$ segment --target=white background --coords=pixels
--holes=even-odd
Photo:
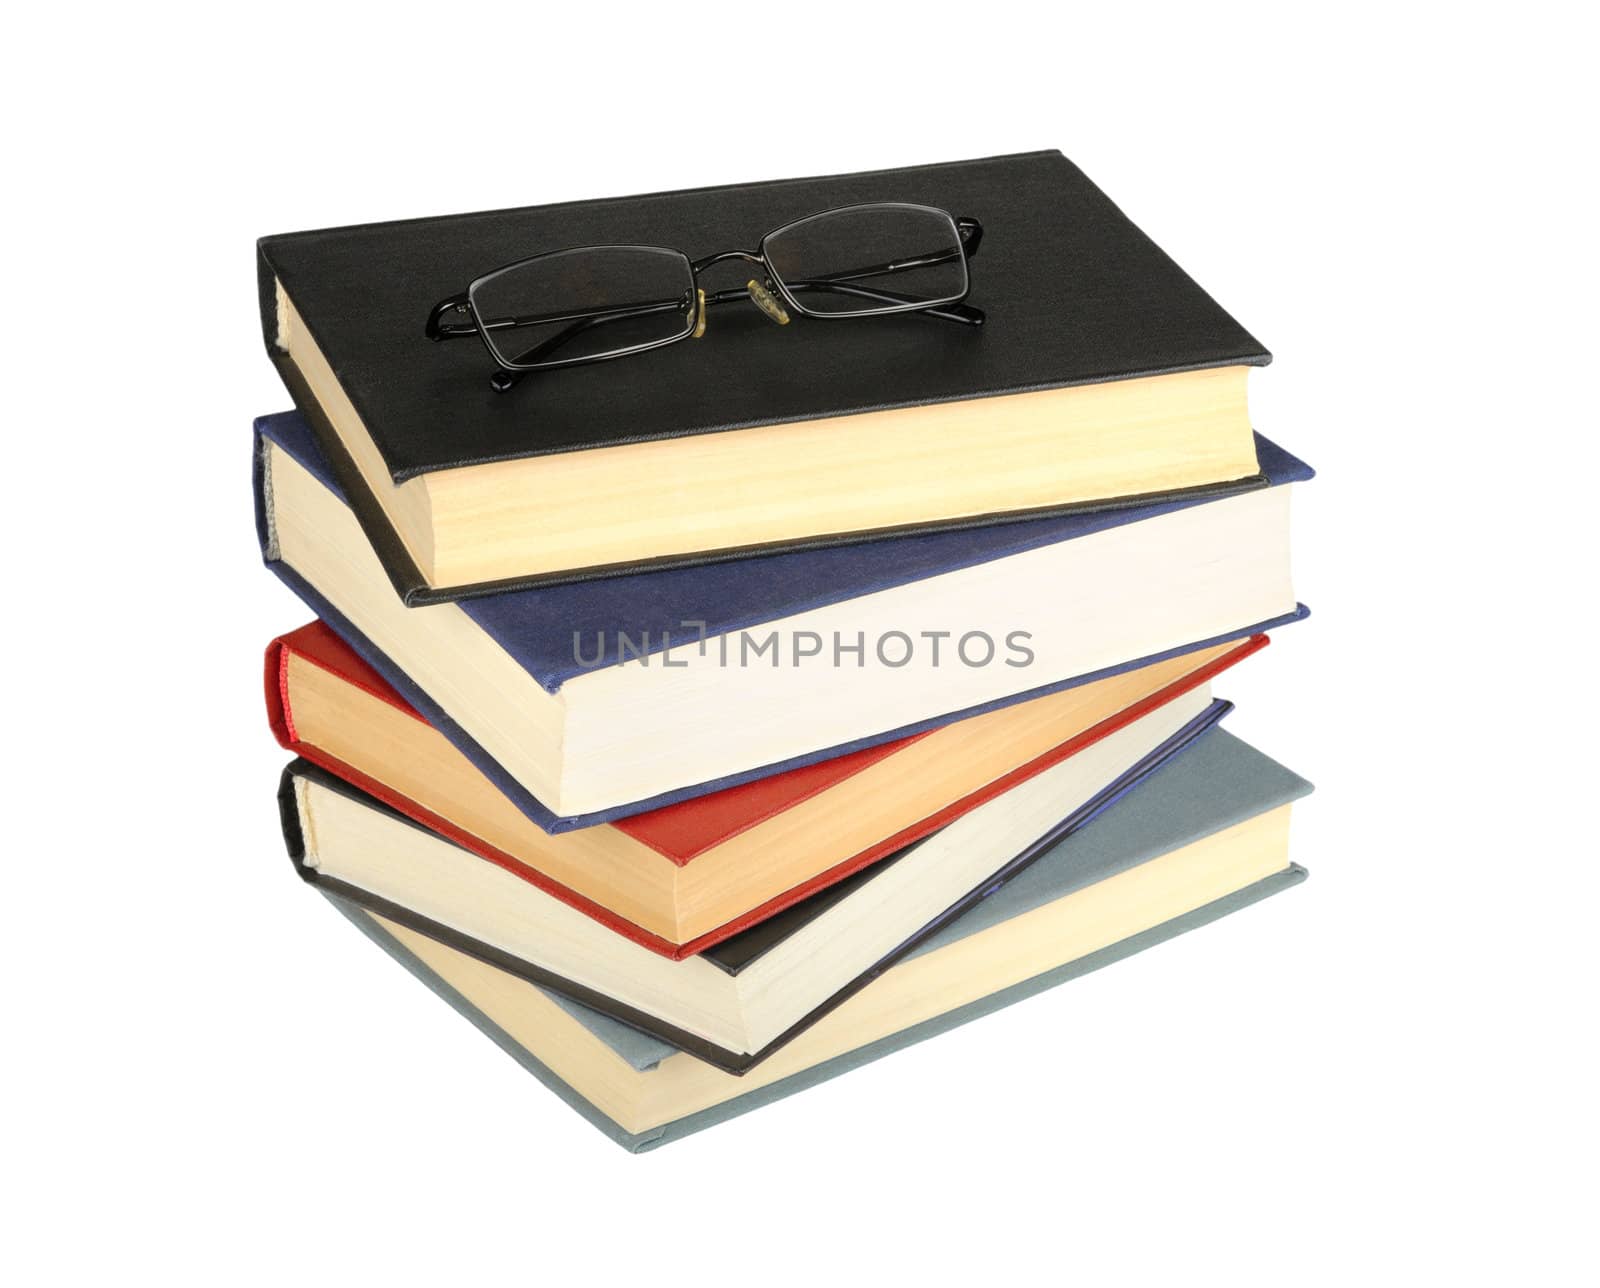
[[[82,6],[7,21],[5,307],[6,810],[3,1261],[11,1283],[1000,1282],[1594,1281],[1595,1115],[1594,527],[1596,298],[1592,44],[1563,6],[1267,6],[1097,7],[1102,16],[1046,5],[790,4],[615,7],[534,5]],[[1218,687],[1240,704],[1230,726],[1320,785],[1298,813],[1293,847],[1311,882],[1224,923],[734,1123],[636,1159],[606,1141],[308,895],[282,855],[272,803],[279,753],[260,710],[260,648],[308,615],[259,565],[248,505],[249,418],[288,402],[261,350],[252,262],[258,234],[349,222],[958,158],[1059,146],[1277,355],[1252,381],[1255,422],[1321,470],[1296,501],[1297,586],[1315,615]]]

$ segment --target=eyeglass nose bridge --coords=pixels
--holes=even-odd
[[[734,290],[720,291],[709,297],[701,289],[697,313],[690,334],[697,339],[706,334],[706,304],[726,302],[745,294],[769,320],[779,325],[786,325],[791,319],[779,298],[773,293],[770,267],[760,251],[731,250],[717,253],[691,262],[691,270],[697,280],[704,271],[720,263],[736,261],[758,266],[767,280],[765,286],[760,278],[751,278],[746,283],[743,291]]]
[[[736,260],[758,265],[763,268],[767,267],[764,257],[758,252],[732,250],[717,253],[691,262],[691,268],[697,274],[717,264]]]

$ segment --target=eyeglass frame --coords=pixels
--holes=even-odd
[[[920,314],[979,328],[987,318],[982,310],[963,303],[971,287],[970,262],[982,241],[983,227],[975,217],[952,215],[941,208],[906,202],[869,202],[818,211],[790,221],[764,235],[755,251],[728,250],[693,260],[677,248],[617,243],[562,248],[513,261],[476,277],[464,291],[441,300],[430,310],[424,336],[435,342],[478,336],[499,369],[489,378],[497,392],[506,392],[529,372],[590,364],[646,352],[705,334],[707,307],[750,298],[771,320],[785,325],[789,320],[781,306],[775,308],[768,292],[772,287],[798,315],[821,320],[846,320],[906,313]],[[608,250],[646,250],[675,256],[687,267],[691,285],[684,330],[674,335],[602,353],[531,363],[506,361],[491,340],[474,298],[480,287],[502,275],[553,257]],[[941,216],[951,224],[962,269],[961,291],[933,300],[912,300],[847,312],[817,312],[806,307],[767,260],[766,247],[771,240],[819,218],[873,209],[912,210]],[[740,260],[760,267],[766,273],[766,291],[754,279],[743,287],[708,293],[699,285],[700,275],[716,264]],[[875,276],[947,262],[949,252],[852,271],[850,277]],[[511,327],[571,319],[578,326],[617,310],[599,310],[525,322],[513,319]],[[570,328],[533,346],[529,353],[565,340]],[[891,293],[856,286],[853,291],[882,298]],[[446,322],[451,313],[466,313],[471,322]],[[820,279],[837,288],[847,277]]]

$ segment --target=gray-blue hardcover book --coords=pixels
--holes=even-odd
[[[1140,787],[920,945],[886,973],[767,1062],[738,1078],[659,1040],[419,934],[329,896],[351,921],[596,1127],[632,1152],[647,1150],[750,1111],[1226,916],[1304,880],[1305,871],[1287,859],[1290,804],[1311,792],[1310,783],[1220,729],[1162,767]]]

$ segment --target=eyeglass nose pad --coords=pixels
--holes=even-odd
[[[707,327],[707,319],[706,296],[704,289],[696,288],[696,296],[693,303],[694,313],[694,322],[690,338],[699,339],[705,334]]]
[[[770,320],[779,325],[787,325],[791,319],[779,299],[756,279],[751,279],[746,284],[747,292],[754,303]]]

